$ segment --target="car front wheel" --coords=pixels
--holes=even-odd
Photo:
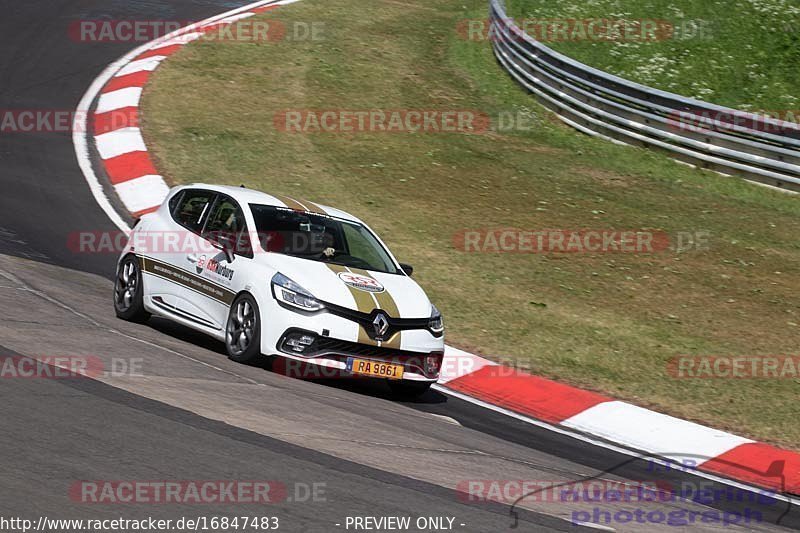
[[[259,308],[253,296],[245,293],[237,297],[231,307],[226,326],[226,348],[230,359],[237,362],[246,364],[251,363],[260,356],[260,329]]]

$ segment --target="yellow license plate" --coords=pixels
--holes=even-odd
[[[404,365],[358,359],[352,358],[348,358],[347,363],[347,370],[355,374],[366,375],[376,377],[381,377],[391,379],[402,379],[404,371]]]

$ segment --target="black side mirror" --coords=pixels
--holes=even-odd
[[[223,251],[226,257],[227,262],[230,263],[234,261],[235,257],[235,236],[223,233],[218,233],[210,239],[213,245]]]
[[[224,245],[222,249],[225,254],[228,264],[233,262],[235,258],[235,254],[232,247],[225,246]]]
[[[409,276],[411,276],[414,270],[413,266],[410,265],[405,263],[399,263],[399,265],[404,272]]]

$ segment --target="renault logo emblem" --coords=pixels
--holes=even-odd
[[[386,317],[383,313],[379,313],[372,322],[376,336],[382,337],[387,331],[389,327],[389,323]]]

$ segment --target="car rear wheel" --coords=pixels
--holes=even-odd
[[[421,396],[429,390],[432,384],[431,382],[423,382],[401,381],[389,380],[388,383],[393,395],[399,399],[413,399]]]
[[[129,255],[120,262],[118,269],[114,287],[114,304],[116,316],[122,319],[135,322],[145,322],[151,315],[144,309],[143,296],[144,289],[138,259],[134,255]]]
[[[226,348],[230,359],[240,363],[251,363],[261,355],[260,348],[260,331],[259,308],[252,295],[245,293],[236,298],[231,308],[226,326]]]

